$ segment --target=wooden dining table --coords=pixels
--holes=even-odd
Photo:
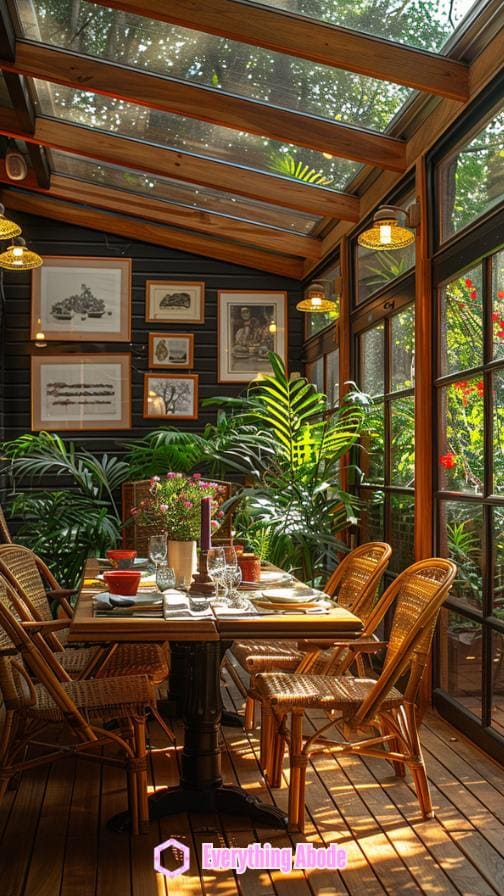
[[[186,651],[187,678],[183,703],[184,742],[181,757],[181,772],[178,786],[158,791],[149,798],[151,819],[187,811],[217,811],[248,816],[258,823],[283,828],[287,819],[282,811],[258,800],[239,787],[223,784],[221,770],[221,752],[219,734],[222,711],[220,668],[225,653],[235,639],[273,639],[348,640],[358,637],[362,629],[362,620],[336,604],[320,615],[293,610],[278,612],[262,609],[258,615],[220,615],[217,607],[212,607],[211,615],[198,618],[164,618],[160,612],[159,616],[101,615],[96,614],[94,596],[105,587],[96,577],[105,567],[96,559],[89,559],[86,565],[83,581],[69,633],[69,643],[87,642],[102,645],[123,642],[169,642]],[[128,816],[124,813],[109,821],[110,826],[117,830],[128,829]]]

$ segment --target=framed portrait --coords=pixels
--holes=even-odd
[[[218,381],[222,383],[228,382],[243,383],[248,382],[261,373],[271,373],[271,366],[268,360],[268,354],[273,351],[280,355],[285,362],[287,354],[287,293],[283,291],[244,291],[222,290],[218,292]]]
[[[146,284],[146,322],[160,322],[200,324],[204,323],[204,298],[205,286],[204,282],[170,281],[148,280]]]
[[[199,376],[191,374],[168,374],[146,373],[144,387],[144,418],[181,419],[198,419],[198,390]]]
[[[193,368],[194,344],[194,338],[193,334],[181,333],[149,333],[149,368],[172,368],[176,367],[185,368]]]
[[[37,332],[44,332],[46,340],[72,341],[129,342],[131,335],[131,260],[121,258],[67,257],[44,257],[44,265],[33,272],[32,291],[31,336],[33,340]]]
[[[130,354],[47,355],[32,355],[31,365],[32,427],[33,431],[96,430],[122,430],[131,428],[131,371]]]

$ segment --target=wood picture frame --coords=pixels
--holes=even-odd
[[[268,352],[275,351],[286,363],[288,346],[287,335],[287,291],[233,290],[218,290],[218,383],[246,383],[263,373],[271,373],[272,369],[268,359]]]
[[[205,283],[201,281],[178,281],[146,280],[146,304],[145,321],[152,323],[166,323],[199,324],[204,323],[204,313]]]
[[[177,368],[192,368],[194,363],[194,335],[190,333],[149,333],[148,348],[148,366],[152,369]]]
[[[37,333],[43,332],[46,341],[130,342],[131,336],[131,259],[91,257],[45,256],[43,266],[33,271],[31,313],[31,339],[35,339]]]
[[[131,355],[118,353],[77,355],[71,354],[59,355],[45,354],[31,357],[31,385],[32,431],[127,430],[131,428]]]
[[[179,419],[194,420],[198,419],[198,396],[199,376],[195,374],[177,374],[145,373],[144,378],[144,419]]]

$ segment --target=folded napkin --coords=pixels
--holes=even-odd
[[[245,616],[253,616],[260,615],[257,609],[251,604],[245,608],[237,608],[225,605],[215,604],[213,608],[214,612],[217,617],[238,616],[238,617]]]
[[[147,611],[159,614],[162,610],[163,602],[163,595],[157,591],[146,595],[141,596],[135,595],[126,595],[112,594],[109,592],[102,592],[94,596],[94,603],[96,614],[132,615],[137,611]]]
[[[170,589],[164,592],[163,610],[165,619],[185,617],[188,618],[198,618],[212,616],[210,605],[208,603],[200,610],[191,609],[189,595],[179,591]]]

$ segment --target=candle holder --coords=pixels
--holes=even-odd
[[[208,574],[207,565],[207,550],[199,550],[198,567],[198,571],[193,576],[193,581],[189,588],[189,593],[196,594],[215,595],[215,589],[214,584]]]

